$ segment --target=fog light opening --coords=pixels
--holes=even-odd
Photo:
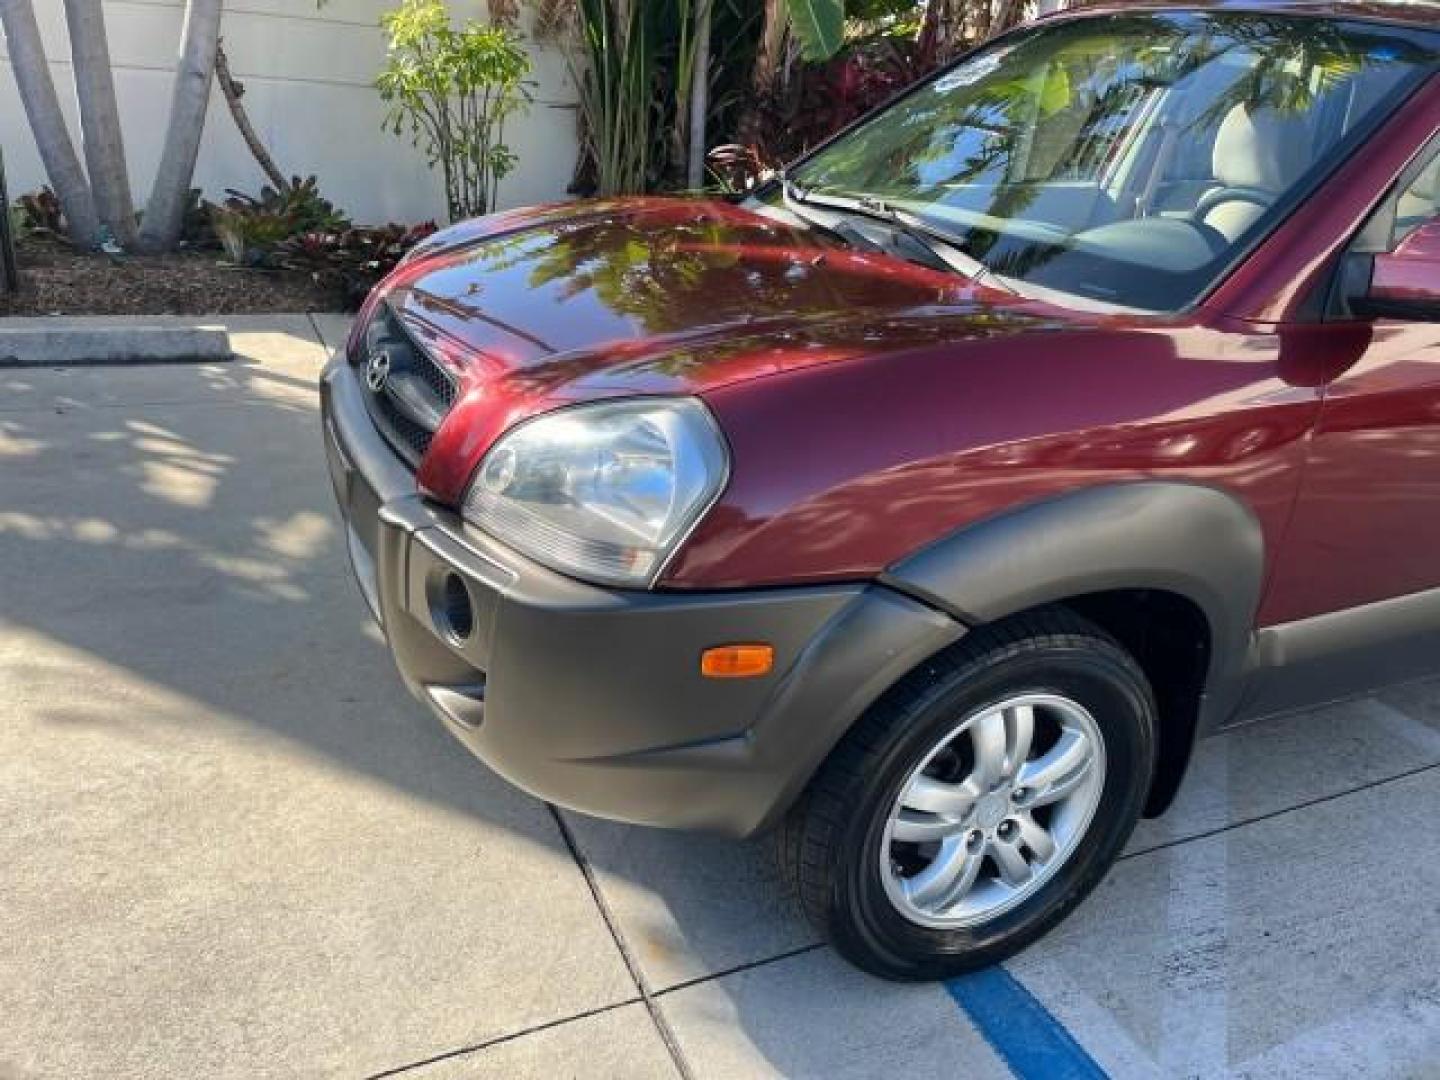
[[[468,641],[474,630],[475,618],[473,605],[468,587],[460,576],[453,572],[445,572],[432,594],[432,616],[438,632],[457,646]]]

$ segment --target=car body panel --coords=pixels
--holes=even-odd
[[[1367,342],[1362,355],[1329,386],[1307,460],[1303,487],[1266,614],[1266,624],[1288,622],[1440,587],[1440,384],[1440,325],[1383,320],[1335,330],[1362,336]]]
[[[1233,333],[1159,326],[1144,330],[1092,328],[972,343],[963,350],[944,346],[716,392],[708,397],[733,447],[731,488],[674,561],[665,580],[671,587],[735,587],[761,581],[838,579],[871,575],[964,525],[1078,488],[1157,477],[1215,485],[1239,498],[1262,523],[1269,553],[1276,551],[1292,510],[1306,438],[1318,415],[1321,367],[1313,350],[1283,351],[1280,333]]]

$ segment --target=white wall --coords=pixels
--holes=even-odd
[[[224,41],[234,75],[244,86],[247,111],[280,168],[288,174],[317,175],[323,192],[359,222],[444,220],[443,185],[409,141],[380,131],[384,108],[371,84],[384,60],[384,42],[378,27],[378,15],[392,5],[385,0],[332,0],[318,12],[314,0],[231,0],[225,4]],[[136,203],[144,203],[160,154],[183,15],[183,0],[104,0],[123,130]],[[501,207],[561,198],[571,178],[576,154],[574,92],[563,55],[552,47],[532,46],[536,99],[529,112],[511,120],[506,140],[519,157],[518,169],[500,184]],[[217,199],[226,187],[256,192],[265,181],[236,130],[218,88],[214,89],[195,184]],[[46,181],[10,70],[7,51],[0,45],[0,138],[12,197],[40,186]],[[77,121],[62,0],[34,0],[53,75],[79,151]],[[452,0],[450,6],[459,18],[484,15],[483,0]]]

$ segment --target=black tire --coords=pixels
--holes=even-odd
[[[1151,688],[1135,660],[1101,629],[1067,610],[1054,607],[981,628],[904,679],[871,708],[831,753],[777,833],[777,860],[808,918],[839,952],[861,968],[883,977],[905,980],[941,979],[999,962],[1033,942],[1066,916],[1095,887],[1120,853],[1141,814],[1156,763],[1156,712]],[[1107,765],[1098,805],[1083,837],[1055,876],[1017,907],[966,929],[938,929],[920,925],[902,914],[886,893],[879,857],[886,821],[907,777],[958,720],[1008,696],[1029,692],[1062,694],[1087,708],[1101,732]]]

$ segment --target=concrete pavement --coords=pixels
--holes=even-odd
[[[299,316],[228,320],[235,362],[153,368],[0,371],[0,980],[0,1076],[698,1076],[1007,1076],[1019,1071],[1003,1024],[976,1023],[942,986],[896,987],[855,973],[817,943],[777,885],[765,846],[633,829],[553,811],[503,784],[465,754],[404,693],[345,568],[316,428],[315,377],[344,320]],[[1237,731],[1209,742],[1173,813],[1142,827],[1117,871],[1060,931],[1008,966],[1011,977],[1094,1064],[1116,1076],[1440,1076],[1440,684]]]

